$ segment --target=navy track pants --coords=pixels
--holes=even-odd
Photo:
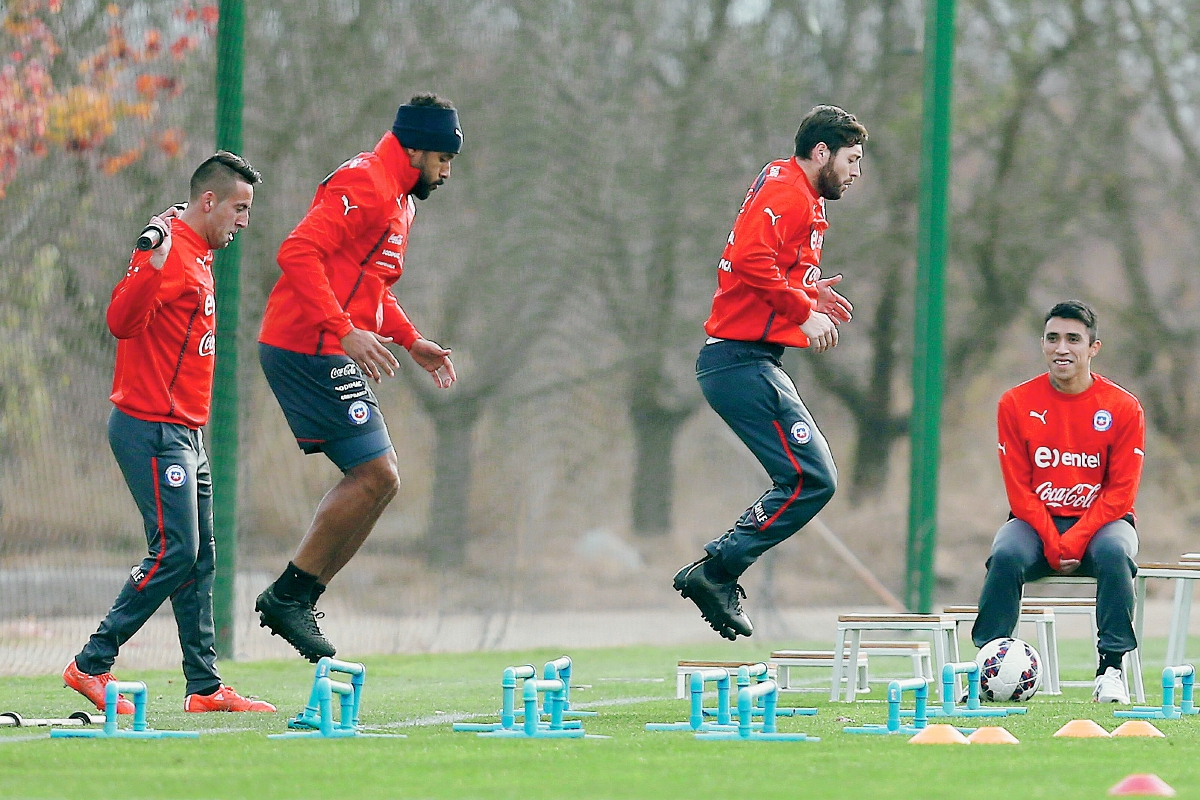
[[[774,485],[747,509],[728,532],[709,543],[704,549],[731,575],[740,575],[766,551],[802,529],[828,502],[836,490],[837,472],[828,444],[803,403],[794,384],[780,364],[783,346],[726,340],[704,346],[697,360],[697,378],[706,400],[761,462]]]
[[[1133,623],[1135,599],[1134,581],[1137,571],[1135,560],[1139,544],[1136,530],[1127,520],[1121,519],[1102,526],[1089,542],[1079,568],[1074,574],[1097,578],[1096,617],[1098,636],[1097,647],[1099,651],[1124,654],[1137,648]],[[1021,520],[1013,518],[1000,528],[994,539],[979,604],[979,613],[972,630],[972,641],[979,647],[994,639],[1011,636],[1017,627],[1023,584],[1055,574],[1045,557],[1041,540],[1034,528]],[[1061,535],[1076,522],[1075,518],[1055,517],[1054,521]]]
[[[185,694],[204,692],[220,685],[216,662],[212,591],[215,568],[211,477],[201,432],[182,425],[142,421],[114,409],[109,420],[108,431],[111,448],[142,515],[149,553],[133,570],[104,620],[75,659],[80,671],[94,675],[110,671],[121,645],[128,641],[169,597],[175,615],[183,657],[183,669],[186,680]]]

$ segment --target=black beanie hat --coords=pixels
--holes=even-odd
[[[459,153],[464,141],[456,109],[436,106],[419,106],[405,104],[400,106],[392,129],[393,133],[404,147],[435,152]]]

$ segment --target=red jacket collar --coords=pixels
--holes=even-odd
[[[206,239],[202,236],[179,217],[174,217],[172,220],[171,232],[173,236],[181,237],[184,242],[189,245],[199,253],[206,253],[211,250]]]
[[[384,134],[374,149],[385,169],[386,173],[394,179],[396,189],[395,193],[397,197],[409,194],[416,185],[421,173],[411,165],[407,154],[395,135],[390,131]]]

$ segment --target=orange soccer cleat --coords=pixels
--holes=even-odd
[[[265,701],[240,696],[233,688],[222,684],[218,690],[210,695],[191,694],[186,697],[184,703],[184,710],[192,713],[213,712],[277,712],[276,707]]]
[[[81,694],[94,704],[101,713],[105,711],[106,684],[117,679],[110,672],[99,675],[88,675],[79,669],[73,658],[63,671],[62,677],[65,686],[74,690]],[[127,698],[118,696],[117,713],[128,715],[134,713],[134,704]]]

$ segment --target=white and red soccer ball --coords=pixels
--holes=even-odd
[[[1036,650],[1023,640],[1012,638],[999,638],[985,644],[976,656],[976,661],[980,667],[980,696],[983,700],[999,702],[1026,701],[1035,694],[1041,683],[1041,659]]]

